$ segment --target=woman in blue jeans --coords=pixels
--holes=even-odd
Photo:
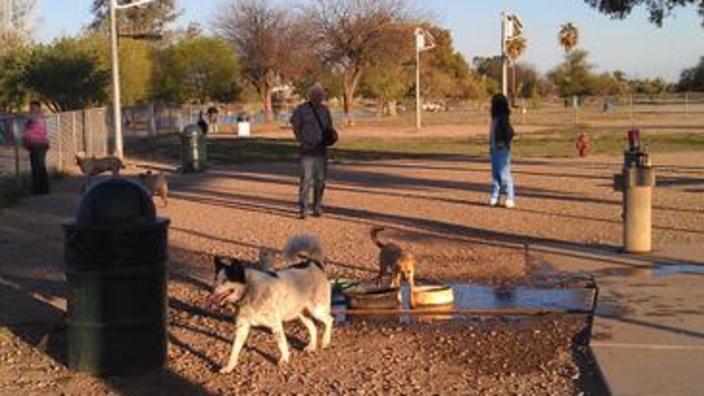
[[[492,168],[492,193],[490,199],[490,206],[496,206],[500,203],[500,198],[502,191],[507,195],[504,204],[506,208],[515,208],[515,203],[514,186],[510,168],[511,158],[511,143],[514,135],[514,131],[510,123],[510,107],[507,98],[502,94],[497,94],[492,97],[491,112],[492,119],[490,131],[490,148]]]

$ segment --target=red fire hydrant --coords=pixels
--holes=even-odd
[[[589,139],[586,133],[582,132],[577,138],[576,143],[576,148],[580,157],[585,157],[588,155],[590,147],[589,140]]]

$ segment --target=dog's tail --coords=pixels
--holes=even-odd
[[[289,240],[283,250],[283,257],[287,263],[292,264],[302,259],[309,259],[317,262],[322,263],[324,259],[323,249],[321,244],[317,237],[310,235],[298,235]]]
[[[376,245],[377,246],[382,249],[387,246],[385,244],[379,240],[378,234],[383,231],[385,230],[385,227],[376,226],[374,227],[373,227],[370,234],[373,241]]]

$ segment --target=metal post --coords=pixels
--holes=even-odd
[[[121,109],[120,88],[119,69],[118,46],[118,39],[116,13],[117,5],[116,0],[110,0],[109,5],[110,24],[111,34],[111,52],[112,72],[113,94],[113,118],[115,138],[115,154],[118,158],[123,159],[123,143],[122,128]]]
[[[688,117],[689,113],[689,103],[688,105],[689,99],[689,92],[685,92],[684,97],[685,101],[684,105],[684,109],[685,117]]]
[[[634,115],[634,111],[633,96],[631,93],[629,96],[629,108],[630,114],[631,126],[632,128],[635,126]]]
[[[57,128],[56,131],[58,136],[57,143],[58,154],[57,155],[58,159],[57,170],[61,173],[63,170],[63,149],[62,138],[61,117],[61,113],[57,113],[56,118],[56,124]]]
[[[419,131],[422,126],[421,114],[422,110],[421,100],[420,77],[420,53],[419,40],[418,36],[423,33],[417,28],[415,34],[415,38],[416,46],[415,44],[416,52],[416,130]]]
[[[20,166],[20,153],[19,144],[20,136],[19,119],[15,117],[12,121],[11,126],[13,137],[14,145],[15,169],[16,183],[18,191],[22,189],[22,178]]]
[[[502,11],[501,16],[501,50],[502,72],[502,93],[506,96],[508,96],[508,69],[506,53],[506,24],[506,13]]]

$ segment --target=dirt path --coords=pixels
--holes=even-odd
[[[102,381],[71,373],[35,348],[48,324],[65,310],[61,221],[76,210],[79,186],[73,179],[60,182],[52,196],[28,199],[0,214],[0,286],[1,315],[0,394],[15,393],[21,389],[44,394],[87,394],[131,390],[142,395],[157,389],[182,389],[174,393],[225,393],[245,389],[283,391],[287,380],[301,379],[300,389],[318,393],[341,391],[411,392],[416,388],[445,393],[461,389],[462,393],[576,393],[580,386],[569,374],[558,374],[579,362],[568,345],[576,324],[542,321],[515,327],[496,322],[474,324],[475,337],[489,337],[496,331],[505,341],[495,344],[489,339],[465,345],[471,331],[447,329],[452,346],[437,346],[437,339],[424,326],[391,330],[357,324],[339,327],[332,353],[349,367],[343,373],[325,371],[331,355],[322,352],[307,358],[296,352],[292,360],[301,364],[278,372],[265,357],[250,350],[239,373],[225,379],[212,372],[228,352],[231,323],[202,309],[211,275],[210,255],[216,253],[254,259],[260,246],[280,248],[291,235],[302,233],[318,234],[327,250],[331,276],[361,278],[376,270],[376,248],[369,238],[371,224],[388,226],[386,237],[397,241],[420,256],[419,277],[440,280],[460,279],[486,283],[533,282],[545,269],[538,257],[525,261],[524,242],[535,253],[545,246],[558,245],[578,255],[586,249],[616,250],[620,242],[620,195],[612,190],[612,174],[620,169],[620,158],[592,158],[584,160],[554,159],[517,160],[514,165],[519,209],[510,210],[487,207],[489,171],[486,159],[394,161],[331,165],[324,218],[298,221],[295,204],[297,173],[296,164],[266,164],[212,169],[206,174],[172,177],[170,206],[160,212],[171,219],[171,358],[168,370],[142,379]],[[670,243],[704,243],[704,157],[699,153],[656,156],[660,186],[655,196],[654,239],[655,247]],[[472,379],[446,374],[442,387],[429,372],[449,362],[436,357],[476,348],[483,343],[496,353],[462,368]],[[538,330],[556,343],[545,343],[533,362],[519,369],[506,362],[498,345],[508,345],[508,358],[515,350],[509,346]],[[412,370],[402,365],[385,370],[383,362],[414,358],[421,362]],[[249,347],[275,348],[266,334],[256,335]],[[537,351],[516,352],[515,359],[534,355]],[[400,343],[389,341],[391,332]],[[301,333],[294,325],[291,336]],[[369,365],[355,365],[368,358]],[[361,382],[368,388],[352,388]],[[493,374],[483,370],[494,366]]]

